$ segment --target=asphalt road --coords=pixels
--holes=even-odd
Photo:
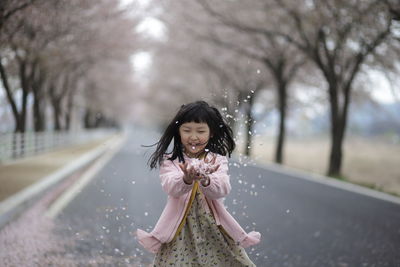
[[[256,230],[262,234],[262,240],[259,245],[246,249],[250,258],[259,266],[274,266],[319,267],[336,266],[340,267],[367,266],[400,266],[400,205],[373,198],[260,167],[250,162],[242,163],[230,160],[230,170],[232,191],[225,201],[228,210],[247,231]],[[79,237],[77,245],[70,248],[77,257],[83,258],[108,257],[113,263],[109,266],[130,266],[138,257],[143,265],[152,261],[153,254],[146,252],[129,233],[139,228],[150,231],[155,224],[164,207],[167,196],[161,189],[157,170],[150,172],[146,164],[152,150],[140,147],[141,144],[150,144],[155,142],[158,136],[150,133],[137,131],[132,133],[123,147],[69,205],[59,214],[58,218],[64,226],[63,234]]]

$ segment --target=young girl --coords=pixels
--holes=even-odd
[[[231,129],[224,121],[219,111],[202,100],[186,105],[182,105],[175,118],[171,121],[157,145],[157,149],[149,160],[151,169],[160,166],[160,176],[162,188],[168,195],[167,203],[155,227],[150,233],[137,228],[136,235],[139,242],[146,250],[156,254],[153,262],[154,266],[255,266],[246,253],[244,248],[260,243],[261,233],[253,231],[247,234],[238,223],[227,211],[223,202],[224,198],[231,190],[228,172],[228,161],[226,155],[230,156],[235,147]],[[173,138],[173,151],[167,154],[167,150]]]

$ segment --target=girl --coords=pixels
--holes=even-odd
[[[168,195],[167,203],[155,227],[150,233],[137,229],[136,234],[138,241],[145,249],[156,254],[153,262],[154,266],[255,266],[246,253],[244,248],[260,243],[261,233],[253,231],[247,234],[234,218],[226,210],[223,202],[224,198],[231,190],[228,172],[228,162],[226,155],[230,156],[235,147],[231,129],[224,121],[219,111],[202,100],[186,105],[182,105],[175,118],[171,121],[157,145],[156,150],[149,160],[151,169],[160,166],[160,176],[162,188]],[[166,153],[173,138],[173,152]]]

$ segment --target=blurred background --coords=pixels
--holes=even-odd
[[[399,86],[400,10],[398,0],[375,1],[312,1],[271,0],[221,1],[201,0],[181,1],[123,0],[119,1],[95,0],[3,0],[0,4],[0,127],[4,159],[17,156],[15,151],[5,156],[6,146],[11,151],[16,149],[17,136],[38,136],[44,133],[64,133],[108,128],[147,127],[161,131],[182,104],[201,99],[205,100],[218,107],[234,130],[238,146],[235,153],[249,156],[261,162],[274,162],[354,182],[395,194],[400,194],[400,119]]]
[[[320,174],[400,197],[400,4],[398,0],[185,0],[0,0],[0,227],[13,220],[29,203],[37,205],[0,231],[0,263],[8,266],[55,266],[118,266],[142,266],[151,262],[152,256],[136,244],[131,233],[138,227],[150,231],[164,206],[166,196],[161,190],[156,173],[147,170],[146,161],[153,149],[140,146],[154,144],[182,104],[202,99],[217,107],[234,131],[237,145],[230,169],[233,190],[226,202],[232,214],[246,229],[260,231],[268,241],[248,252],[258,266],[398,266],[399,237],[398,198],[361,189],[343,190],[348,184],[330,182],[330,187],[296,178],[294,174],[273,171],[276,165],[303,171],[303,177]],[[28,195],[23,194],[50,178],[58,187],[54,191],[47,185]],[[76,239],[77,244],[64,248],[68,238]],[[119,153],[112,157],[122,145],[126,132],[131,133]],[[353,192],[369,192],[375,199]],[[85,185],[96,173],[96,179],[83,190]],[[65,176],[56,181],[54,172]],[[55,235],[53,229],[59,229],[62,235]],[[247,162],[259,165],[254,169]],[[58,220],[49,220],[43,213]]]

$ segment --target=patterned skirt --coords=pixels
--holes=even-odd
[[[236,245],[234,241],[225,231],[222,227],[217,225],[211,212],[207,211],[202,204],[204,196],[198,189],[194,199],[186,218],[186,223],[174,240],[168,243],[163,243],[160,249],[154,257],[153,266],[159,267],[170,266],[215,266],[222,267],[226,266],[233,267],[256,266],[249,258],[244,248]]]

